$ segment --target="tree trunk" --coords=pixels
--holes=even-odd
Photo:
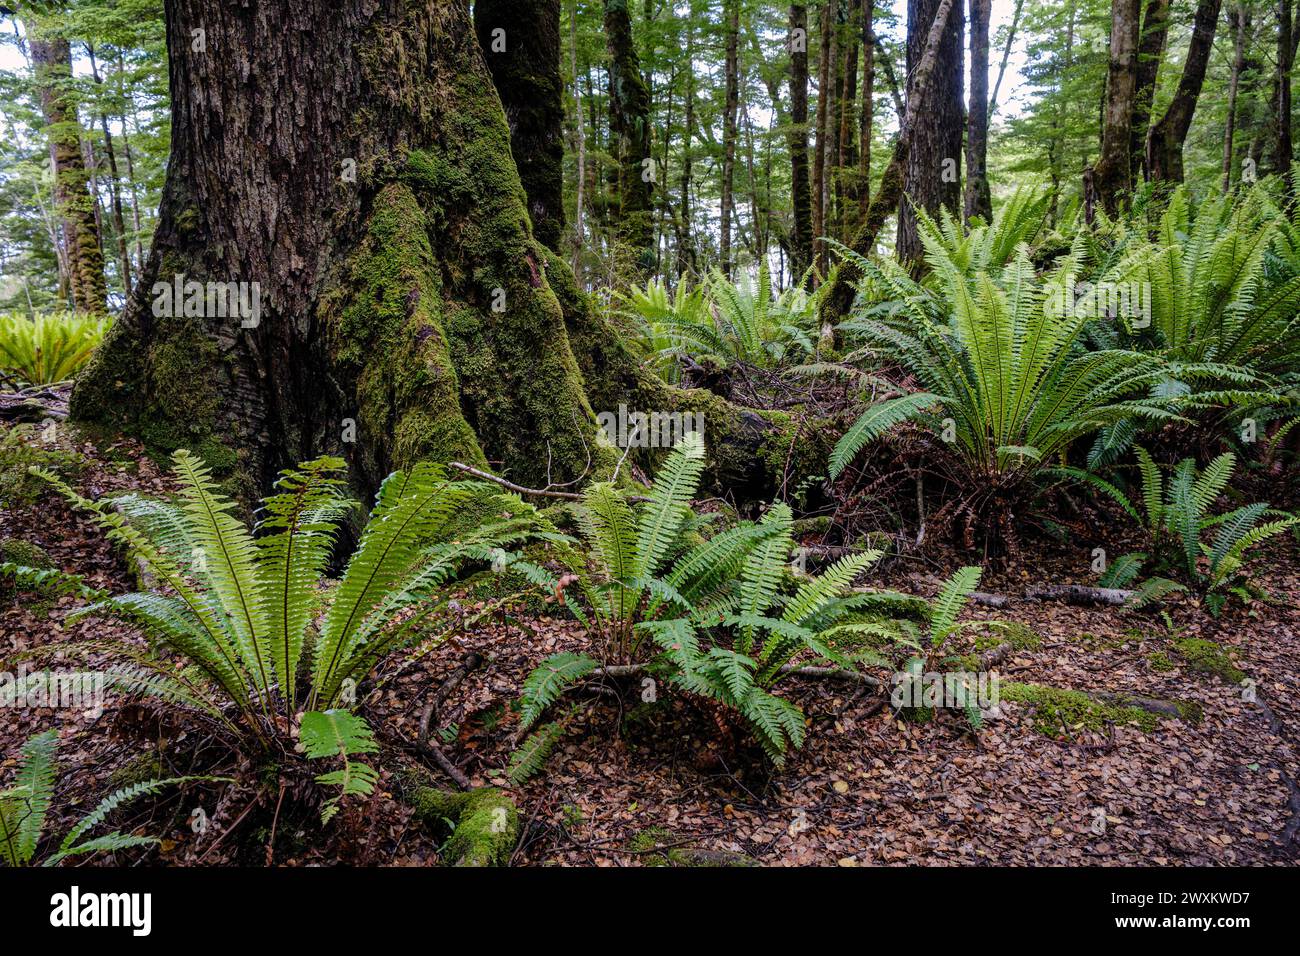
[[[323,452],[344,453],[361,485],[373,488],[387,471],[426,458],[496,464],[523,483],[572,480],[610,455],[597,448],[595,422],[546,270],[557,265],[533,239],[502,110],[465,9],[459,3],[339,5],[322,0],[284,0],[248,10],[212,0],[166,0],[172,114],[171,154],[153,246],[128,308],[75,387],[72,414],[134,431],[155,447],[196,447],[220,471],[240,474],[251,491],[266,487],[281,466]],[[220,292],[242,293],[238,309]]]
[[[1096,198],[1111,217],[1117,216],[1131,195],[1133,186],[1131,158],[1129,153],[1135,103],[1137,46],[1139,33],[1139,0],[1112,0],[1108,75],[1103,110],[1101,156],[1091,171],[1091,183],[1084,183],[1088,199]]]
[[[720,252],[721,268],[724,275],[730,277],[732,265],[731,258],[732,221],[735,214],[734,183],[739,85],[738,64],[739,16],[739,0],[726,0],[724,14],[726,23],[725,56],[725,94],[723,140],[723,160],[721,189]]]
[[[875,49],[876,43],[873,20],[874,0],[861,0],[863,22],[862,31],[863,68],[862,77],[862,104],[859,120],[859,171],[861,186],[858,197],[859,201],[858,220],[854,225],[855,231],[864,218],[870,202],[871,192],[871,152],[874,115]]]
[[[809,191],[807,12],[806,3],[794,2],[790,4],[789,25],[789,40],[791,56],[789,150],[791,162],[792,213],[793,223],[790,248],[791,258],[791,271],[797,280],[807,270],[812,260],[813,238],[811,215],[811,197]]]
[[[932,78],[939,59],[939,51],[947,31],[948,21],[957,5],[956,0],[940,0],[931,23],[921,58],[909,88],[909,96],[903,124],[895,143],[890,161],[883,173],[879,190],[871,201],[863,222],[849,245],[861,258],[872,256],[877,236],[890,214],[897,208],[903,191],[904,173],[918,122],[916,117],[928,116],[934,92]],[[846,315],[851,307],[854,293],[851,284],[857,273],[851,260],[845,259],[840,264],[832,289],[827,293],[824,314],[826,318]]]
[[[992,221],[992,204],[987,172],[987,151],[989,120],[988,102],[989,38],[989,25],[991,13],[991,0],[970,0],[970,66],[971,84],[967,124],[966,149],[966,177],[964,201],[964,214],[967,221],[978,215],[987,223]]]
[[[536,487],[611,473],[619,453],[600,440],[593,409],[703,414],[712,485],[732,484],[740,500],[772,494],[789,441],[776,418],[743,411],[706,392],[672,389],[645,371],[579,290],[566,263],[532,237],[505,118],[465,5],[456,0],[415,4],[394,0],[340,7],[330,0],[283,0],[259,4],[255,14],[217,0],[166,0],[173,142],[154,243],[125,311],[77,383],[71,402],[72,417],[135,433],[157,449],[194,448],[245,498],[267,489],[280,467],[326,452],[348,458],[359,491],[369,493],[389,470],[423,459],[487,465],[522,485]],[[207,283],[248,283],[234,310]],[[171,294],[179,280],[183,295],[179,315]]]
[[[823,237],[836,237],[836,183],[839,158],[839,144],[840,52],[841,30],[839,22],[839,0],[833,0],[829,7],[829,43],[827,63],[825,149],[822,155],[823,168],[821,180],[823,215]],[[818,258],[822,275],[828,271],[829,248],[825,242],[818,242]]]
[[[473,11],[476,31],[510,128],[512,153],[526,196],[534,237],[554,251],[559,251],[565,223],[562,189],[564,107],[560,71],[560,0],[476,0]]]
[[[819,20],[819,46],[816,133],[811,183],[812,195],[812,224],[814,248],[814,258],[819,276],[825,276],[825,245],[819,240],[826,235],[826,218],[824,176],[826,160],[829,95],[831,80],[829,69],[831,56],[831,35],[833,28],[832,11],[832,0],[826,0],[821,9]]]
[[[1193,33],[1179,85],[1165,114],[1150,130],[1147,143],[1147,165],[1151,180],[1181,182],[1183,178],[1182,149],[1191,124],[1206,72],[1216,30],[1221,0],[1201,0],[1196,11]]]
[[[650,94],[642,74],[634,41],[627,0],[604,0],[604,23],[610,60],[609,68],[611,132],[618,161],[618,186],[620,209],[619,231],[623,240],[638,255],[640,268],[647,270],[653,266],[652,229],[650,122]]]
[[[1150,179],[1150,171],[1146,163],[1145,145],[1150,123],[1150,114],[1159,71],[1167,38],[1170,0],[1148,0],[1141,25],[1137,56],[1133,120],[1130,135],[1130,176],[1136,185],[1140,174]]]
[[[1222,169],[1222,189],[1225,193],[1230,189],[1234,152],[1234,142],[1237,123],[1237,107],[1241,76],[1245,70],[1247,37],[1250,30],[1250,14],[1244,2],[1239,2],[1233,12],[1234,36],[1234,55],[1230,78]]]
[[[961,187],[959,171],[965,116],[963,54],[964,14],[960,3],[953,5],[939,46],[933,79],[934,88],[928,99],[924,122],[909,123],[913,138],[907,158],[900,205],[896,253],[901,262],[918,262],[923,254],[914,206],[936,216],[942,207],[955,211],[961,208]],[[940,0],[908,0],[907,74],[909,121],[911,117],[912,88],[915,84],[917,71],[926,50],[928,25],[934,21]]]
[[[106,157],[109,165],[111,207],[118,254],[118,263],[125,295],[130,293],[132,282],[132,272],[127,246],[124,218],[121,199],[120,177],[112,135],[108,120],[107,111],[101,107],[99,115],[105,142]],[[100,76],[93,46],[88,46],[88,50],[93,80],[103,96],[104,79]]]
[[[54,181],[53,192],[56,212],[61,222],[61,236],[68,272],[67,283],[75,310],[92,314],[104,314],[107,294],[99,230],[95,218],[96,202],[89,189],[90,178],[82,153],[79,121],[75,102],[71,96],[72,62],[69,41],[63,38],[46,36],[29,21],[28,34],[32,65],[48,140]]]
[[[841,81],[839,102],[840,122],[838,137],[838,168],[836,196],[837,220],[833,236],[841,243],[850,237],[845,233],[851,228],[850,208],[856,209],[858,192],[857,159],[858,125],[856,121],[858,41],[861,33],[859,4],[854,0],[849,0],[849,14],[842,33],[840,64]]]
[[[695,74],[694,65],[695,23],[693,16],[687,27],[687,41],[686,46],[687,64],[685,112],[682,151],[682,168],[680,180],[680,203],[679,234],[676,253],[676,271],[679,280],[687,274],[688,270],[697,271],[691,227],[692,215],[690,196],[693,173],[693,147],[695,123]],[[694,4],[690,11],[694,15]]]
[[[1293,41],[1292,0],[1279,0],[1278,15],[1279,27],[1276,78],[1277,89],[1275,122],[1276,126],[1276,160],[1277,172],[1286,177],[1289,187],[1293,186],[1290,168],[1293,156],[1291,129],[1291,71],[1296,53]]]

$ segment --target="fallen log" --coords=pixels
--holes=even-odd
[[[1025,598],[1031,600],[1058,600],[1077,605],[1102,604],[1116,606],[1123,605],[1137,593],[1132,590],[1096,587],[1074,584],[1048,585],[1028,588],[1025,592]]]

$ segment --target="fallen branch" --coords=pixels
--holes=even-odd
[[[519,485],[481,469],[456,461],[451,461],[448,466],[483,480],[490,481],[518,494],[574,501],[582,501],[582,495],[578,493],[561,491],[550,489],[534,489]],[[631,502],[643,502],[652,500],[645,496],[629,495],[626,499]]]
[[[1104,588],[1073,584],[1066,585],[1051,585],[1027,588],[1024,597],[1031,600],[1060,600],[1072,604],[1103,604],[1115,606],[1123,605],[1137,593],[1132,590]]]

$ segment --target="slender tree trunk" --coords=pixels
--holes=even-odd
[[[113,140],[106,110],[100,109],[101,128],[105,139],[106,157],[109,165],[112,214],[118,252],[118,262],[125,294],[129,295],[132,283],[132,272],[126,237],[125,223],[122,206],[119,172]],[[99,73],[93,46],[89,46],[88,50],[93,80],[102,93],[104,82]]]
[[[1130,135],[1131,178],[1136,185],[1139,175],[1150,178],[1150,171],[1147,166],[1145,146],[1151,118],[1151,109],[1159,71],[1167,38],[1170,0],[1147,0],[1138,43],[1133,119]]]
[[[863,68],[862,77],[862,105],[859,117],[859,172],[861,187],[858,196],[859,201],[858,220],[854,225],[855,230],[865,217],[871,198],[871,160],[874,113],[875,51],[876,43],[873,20],[874,0],[861,0]]]
[[[861,33],[860,22],[860,6],[857,0],[849,0],[849,14],[843,27],[841,49],[840,125],[838,135],[838,170],[836,195],[837,223],[835,238],[841,242],[850,237],[845,232],[851,228],[850,208],[856,209],[858,192],[857,163],[858,128],[856,115],[858,78],[857,73],[858,41]]]
[[[1193,33],[1183,71],[1179,84],[1165,114],[1150,130],[1147,143],[1147,164],[1151,180],[1181,182],[1183,178],[1182,149],[1191,124],[1210,58],[1220,10],[1220,0],[1201,0],[1196,11]]]
[[[68,271],[68,286],[75,310],[93,314],[105,313],[107,292],[99,230],[95,218],[96,202],[89,189],[90,175],[83,157],[79,121],[75,102],[71,96],[72,62],[70,45],[66,39],[44,36],[35,26],[28,26],[28,34],[32,65],[48,140],[53,174],[55,207],[62,222],[61,229]]]
[[[726,37],[725,42],[725,93],[723,141],[723,159],[721,193],[720,251],[721,269],[730,278],[732,266],[732,222],[735,214],[734,181],[737,135],[739,82],[738,63],[739,19],[739,0],[726,0],[724,7]]]
[[[577,0],[570,0],[569,6],[570,48],[570,65],[573,82],[574,109],[572,118],[576,168],[575,209],[573,239],[571,254],[571,267],[578,282],[582,283],[581,254],[585,241],[586,161],[586,138],[581,89],[578,72],[577,48]]]
[[[1108,75],[1103,111],[1101,156],[1090,172],[1090,182],[1085,182],[1085,196],[1090,208],[1094,197],[1111,217],[1116,216],[1127,203],[1133,188],[1131,158],[1129,153],[1135,103],[1137,46],[1139,33],[1139,0],[1112,0]]]
[[[135,172],[126,115],[124,110],[119,115],[122,131],[123,150],[126,162],[127,176],[132,199],[132,215],[134,234],[134,265],[137,273],[143,268],[145,260],[142,235],[143,231],[139,190]],[[121,102],[126,98],[122,85],[122,76],[124,72],[123,57],[119,54],[117,68],[117,91]],[[136,119],[134,107],[131,112],[133,121]]]
[[[955,212],[961,209],[960,165],[962,154],[963,128],[965,124],[963,50],[964,14],[960,3],[953,5],[938,49],[933,81],[935,88],[929,98],[923,122],[908,123],[914,137],[908,155],[900,205],[896,252],[901,262],[918,264],[923,254],[914,205],[935,216],[943,206]],[[908,0],[908,29],[907,52],[909,119],[911,114],[912,91],[920,64],[926,51],[927,25],[934,21],[939,0]]]
[[[835,203],[835,188],[839,155],[839,143],[840,45],[841,33],[838,13],[840,0],[831,0],[829,16],[829,43],[827,67],[825,149],[822,155],[823,164],[822,175],[823,234],[827,237],[835,237],[837,230],[837,215]],[[825,276],[829,263],[829,248],[824,242],[818,244],[819,271]]]
[[[694,57],[695,23],[693,15],[687,26],[687,67],[684,120],[684,141],[682,145],[682,169],[680,181],[680,233],[677,252],[677,274],[680,280],[690,270],[695,271],[694,241],[691,233],[692,211],[690,198],[693,172],[693,148],[695,124],[695,62]]]
[[[989,223],[992,219],[992,204],[987,172],[987,153],[989,118],[987,99],[989,62],[989,25],[991,13],[991,0],[970,0],[970,66],[971,84],[967,122],[966,149],[966,177],[964,201],[964,216],[968,220],[977,215]]]
[[[559,67],[561,54],[560,25],[561,15],[560,0],[476,0],[474,7],[475,28],[510,128],[512,152],[526,196],[534,236],[553,251],[559,251],[565,224],[562,187],[564,109]]]
[[[1234,38],[1234,53],[1229,86],[1224,148],[1222,164],[1222,190],[1226,193],[1230,190],[1234,153],[1234,142],[1237,123],[1238,100],[1241,78],[1245,68],[1247,38],[1250,28],[1250,14],[1245,2],[1238,2],[1233,12]]]
[[[1279,0],[1278,13],[1279,30],[1278,35],[1276,81],[1277,86],[1276,109],[1276,157],[1277,171],[1286,178],[1289,188],[1293,187],[1290,168],[1293,156],[1291,128],[1291,72],[1296,52],[1293,41],[1292,0]]]
[[[793,224],[790,247],[792,273],[797,281],[811,264],[813,244],[812,214],[809,177],[808,136],[808,106],[807,5],[801,1],[790,4],[788,41],[791,58],[791,68],[789,84],[790,96],[789,152],[791,161],[792,214]]]
[[[831,74],[829,70],[831,58],[832,0],[826,0],[821,9],[819,21],[819,47],[816,134],[812,175],[812,223],[814,247],[814,258],[819,276],[824,276],[824,243],[819,242],[826,234],[826,215],[824,181],[828,135],[828,111],[830,99]]]
[[[620,210],[620,233],[624,241],[638,254],[640,267],[645,270],[653,268],[651,178],[650,95],[644,79],[634,41],[627,0],[604,0],[604,23],[610,59],[609,68],[611,135],[616,144],[615,155],[619,158],[618,187]]]
[[[939,59],[939,50],[945,40],[950,18],[957,6],[956,0],[940,0],[929,28],[921,57],[909,86],[909,97],[903,125],[895,142],[890,161],[883,174],[880,187],[870,204],[866,217],[849,245],[861,258],[872,255],[878,234],[891,214],[898,206],[903,190],[905,169],[912,146],[916,128],[929,113],[932,99],[936,92],[933,78]],[[837,273],[833,287],[825,298],[824,317],[842,316],[848,312],[853,300],[852,282],[856,275],[852,261],[845,259]]]

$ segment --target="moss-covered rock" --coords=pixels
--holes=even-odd
[[[0,563],[10,563],[22,566],[41,569],[48,569],[56,567],[55,563],[44,549],[35,544],[22,539],[12,538],[0,538]]]

